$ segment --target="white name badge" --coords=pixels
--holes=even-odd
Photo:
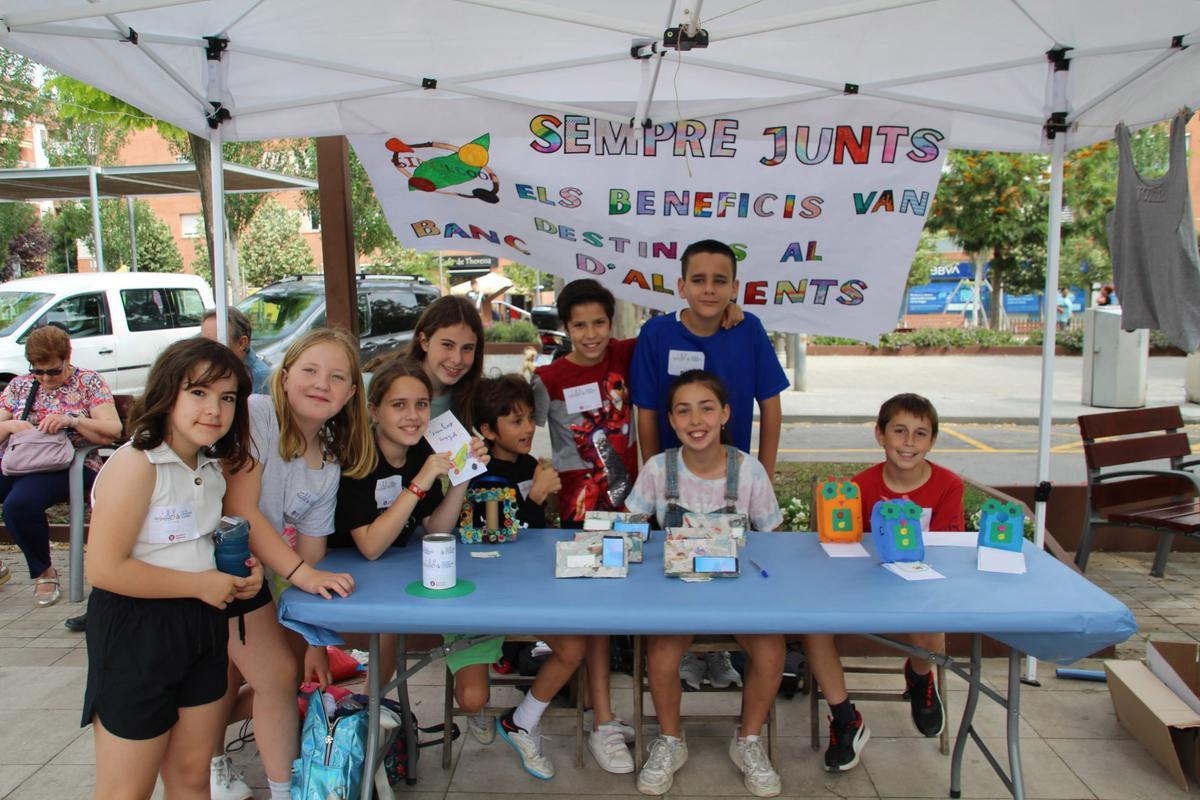
[[[393,505],[395,501],[403,490],[404,487],[403,478],[399,475],[380,479],[376,482],[374,491],[376,504],[378,509],[386,509]]]
[[[685,351],[671,349],[669,353],[668,366],[668,375],[680,375],[690,370],[702,370],[705,366],[705,353],[697,351]]]
[[[599,386],[597,382],[565,388],[563,394],[567,413],[574,414],[602,408],[602,399]]]
[[[306,490],[301,490],[294,495],[291,499],[290,505],[285,510],[285,521],[289,521],[294,523],[302,519],[316,501],[316,496]]]
[[[927,531],[931,530],[931,522],[933,509],[929,508],[922,508],[921,521],[922,531]]]
[[[531,490],[533,482],[531,478],[530,480],[521,481],[517,485],[522,498],[523,499],[527,499]]]
[[[199,536],[193,509],[189,504],[184,506],[155,506],[150,509],[148,538],[151,543],[170,543],[195,539]]]

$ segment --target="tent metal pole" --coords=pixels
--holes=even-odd
[[[31,4],[35,8],[29,14],[19,11],[14,15],[9,15],[6,19],[10,27],[22,27],[30,25],[88,19],[119,13],[153,10],[167,7],[198,3],[202,0],[108,0],[88,5],[43,9]]]
[[[226,228],[224,198],[223,143],[221,127],[217,125],[210,138],[210,154],[213,216],[212,225],[214,251],[212,255],[214,286],[214,294],[217,328],[217,341],[226,342],[228,328],[227,315],[228,302],[226,282],[225,233]]]
[[[173,81],[181,88],[199,102],[204,110],[208,112],[208,103],[203,94],[182,77],[176,69],[168,63],[152,49],[144,44],[137,43],[137,48]],[[106,18],[114,28],[121,32],[130,30],[129,26],[125,25],[120,19],[112,15],[107,15]]]
[[[88,166],[88,173],[93,235],[93,263],[95,271],[104,272],[105,268],[103,257],[103,244],[99,208],[98,175],[100,168],[95,166]]]
[[[133,273],[138,271],[137,250],[137,235],[135,215],[135,198],[127,195],[126,200],[129,224],[131,253],[130,260],[130,269]]]
[[[1073,120],[1084,116],[1087,112],[1148,73],[1173,56],[1182,52],[1182,48],[1170,48],[1146,64],[1141,66],[1121,80],[1109,86],[1104,91],[1093,97],[1086,103],[1071,113],[1069,119]]]
[[[797,27],[828,22],[849,17],[864,15],[910,6],[927,4],[938,0],[858,0],[858,2],[844,2],[833,5],[835,12],[822,9],[793,15],[783,16],[731,28],[716,35],[710,34],[710,41],[726,40],[763,33],[769,33]]]
[[[1037,484],[1039,493],[1035,503],[1035,546],[1040,549],[1044,548],[1047,500],[1040,487],[1050,484],[1050,437],[1051,433],[1056,335],[1056,316],[1053,305],[1059,284],[1063,185],[1067,131],[1063,129],[1054,134],[1052,147],[1047,256],[1043,302],[1043,343],[1038,437]],[[1065,110],[1067,106],[1066,91],[1069,61],[1065,61],[1054,73],[1054,103],[1052,108]],[[1026,655],[1025,681],[1036,683],[1037,659]]]

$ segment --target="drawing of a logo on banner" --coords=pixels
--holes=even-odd
[[[418,191],[478,199],[491,204],[499,203],[499,182],[496,173],[488,166],[490,141],[490,133],[485,133],[466,144],[459,146],[437,141],[409,144],[396,137],[388,139],[385,146],[392,154],[392,165],[407,178],[409,191]],[[490,189],[479,186],[468,192],[453,189],[475,181],[490,182]],[[447,151],[449,155],[437,155],[437,151]]]

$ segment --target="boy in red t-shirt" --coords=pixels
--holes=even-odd
[[[932,403],[920,395],[906,393],[893,396],[880,407],[874,434],[885,455],[884,461],[861,472],[853,478],[861,490],[864,525],[869,530],[869,512],[878,500],[905,497],[923,507],[922,531],[964,531],[963,482],[956,474],[925,459],[938,437],[938,415]],[[808,634],[804,642],[806,656],[831,710],[830,745],[825,754],[825,769],[836,773],[855,767],[870,734],[847,695],[844,675],[833,634]],[[913,657],[905,663],[905,677],[913,721],[918,730],[927,737],[939,736],[944,726],[944,712],[930,662]],[[932,652],[945,652],[944,633],[920,633],[907,635],[911,644]]]
[[[612,339],[612,322],[615,311],[614,295],[592,278],[570,281],[558,295],[557,307],[560,320],[572,343],[572,352],[535,372],[533,382],[536,422],[548,425],[551,437],[553,461],[561,482],[559,493],[560,524],[564,528],[581,528],[587,510],[623,510],[625,498],[636,480],[638,463],[633,408],[629,398],[628,377],[636,339],[622,340]],[[601,767],[610,773],[631,773],[635,767],[626,743],[633,741],[633,728],[612,715],[609,687],[609,637],[592,636],[588,637],[586,661],[590,695],[594,709],[593,727],[587,745]]]

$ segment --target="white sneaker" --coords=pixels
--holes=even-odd
[[[496,725],[496,721],[494,716],[482,714],[470,715],[467,718],[467,727],[468,731],[476,741],[483,745],[489,745],[495,740]]]
[[[543,738],[539,732],[531,733],[515,725],[512,720],[512,712],[510,711],[496,721],[496,729],[499,734],[517,753],[521,760],[523,768],[534,777],[544,780],[552,779],[555,773],[553,764],[543,752]]]
[[[636,739],[635,728],[623,720],[616,717],[601,725],[613,725],[619,728],[626,744],[633,744]],[[594,711],[588,710],[585,714],[584,729],[590,733],[594,728]]]
[[[588,748],[601,768],[610,773],[619,774],[628,774],[634,772],[634,762],[621,729],[616,720],[600,725],[598,729],[588,733]]]
[[[231,759],[227,754],[211,759],[210,780],[210,791],[212,800],[248,800],[253,797],[253,791],[242,779],[242,773],[235,768]]]
[[[743,687],[743,680],[741,676],[732,666],[729,652],[722,651],[705,653],[705,662],[710,683],[715,688],[726,688],[733,684]]]
[[[779,774],[774,770],[759,738],[755,736],[740,740],[735,732],[729,748],[730,758],[743,775],[745,786],[750,793],[758,797],[774,797],[781,793],[781,780]]]
[[[705,675],[705,664],[698,659],[695,655],[689,652],[684,655],[679,665],[679,676],[685,690],[692,691],[699,691]]]
[[[660,735],[651,742],[647,760],[637,778],[637,790],[643,794],[652,795],[662,795],[669,791],[673,783],[673,774],[686,763],[688,756],[686,743],[681,739],[670,738]]]

